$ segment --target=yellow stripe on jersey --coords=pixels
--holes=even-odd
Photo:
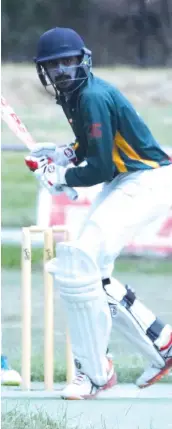
[[[112,157],[114,162],[119,172],[126,172],[128,171],[124,163],[124,162],[120,156],[118,149],[115,143],[113,150],[112,155]],[[115,142],[115,140],[113,141]]]
[[[124,153],[129,158],[132,160],[138,161],[150,166],[150,167],[154,168],[158,168],[160,164],[155,161],[147,160],[140,157],[135,151],[127,142],[121,135],[118,131],[117,133],[114,140],[114,144],[118,146]]]
[[[73,146],[73,149],[76,151],[77,150],[79,146],[79,142],[75,142]]]

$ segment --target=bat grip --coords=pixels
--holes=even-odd
[[[68,197],[72,200],[76,200],[78,198],[78,194],[74,188],[66,186],[65,184],[63,187],[63,189],[64,191]]]

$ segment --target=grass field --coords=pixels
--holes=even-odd
[[[38,80],[34,66],[30,65],[16,65],[8,64],[2,66],[2,91],[4,95],[24,122],[33,136],[38,142],[45,141],[52,141],[60,144],[69,143],[74,137],[69,125],[60,107],[55,104],[51,96],[45,92]],[[143,70],[135,68],[124,68],[94,69],[95,74],[115,84],[129,99],[143,117],[156,137],[163,145],[172,146],[172,69],[157,69]],[[35,206],[38,189],[38,185],[35,179],[25,166],[23,153],[12,153],[2,152],[2,226],[18,226],[32,224],[35,222]],[[2,127],[2,144],[20,143],[17,139],[3,122]]]
[[[18,409],[14,410],[16,411],[2,412],[1,420],[2,428],[3,429],[14,429],[18,428],[23,429],[27,428],[28,429],[69,429],[69,426],[65,417],[60,421],[59,422],[59,418],[56,420],[51,418],[47,415],[45,411],[40,411],[36,413],[29,413],[28,415],[28,411],[22,412]],[[79,429],[78,425],[74,426],[76,427],[74,428],[72,424],[72,429],[78,429]]]
[[[79,426],[79,422],[80,418],[78,416],[78,423],[72,424],[70,420],[74,419],[68,419],[66,412],[64,410],[63,416],[60,417],[58,411],[56,418],[52,418],[46,413],[45,409],[41,409],[36,412],[29,412],[26,406],[25,411],[21,411],[19,406],[15,411],[3,412],[1,418],[2,429],[42,429],[81,429]],[[92,428],[91,428],[89,424],[88,429],[94,429],[92,425]],[[106,429],[104,425],[102,425],[102,429]],[[154,428],[149,428],[152,429]]]
[[[162,397],[160,400],[144,399],[134,400],[131,398],[115,398],[110,400],[80,401],[60,401],[55,400],[41,401],[9,401],[2,401],[2,429],[79,429],[171,429],[171,406],[170,398],[165,401]]]

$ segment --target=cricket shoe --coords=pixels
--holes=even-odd
[[[21,383],[21,377],[19,373],[15,370],[14,370],[9,366],[8,361],[6,356],[2,356],[1,354],[1,385],[6,386],[19,386]]]
[[[163,358],[164,360],[164,366],[162,367],[158,367],[153,364],[146,369],[143,373],[136,381],[136,385],[141,388],[144,388],[149,386],[160,380],[163,376],[167,375],[172,369],[172,332],[171,335],[170,340],[166,347],[162,348],[159,352]]]
[[[93,383],[88,376],[82,373],[77,370],[77,373],[75,377],[72,382],[63,389],[61,393],[61,398],[63,399],[70,400],[74,400],[93,399],[101,392],[105,390],[107,390],[111,388],[115,385],[117,384],[117,376],[115,372],[113,367],[113,363],[111,359],[108,359],[108,368],[107,372],[108,374],[108,378],[107,383],[102,386],[98,386]]]

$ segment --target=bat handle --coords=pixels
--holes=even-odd
[[[78,194],[74,188],[66,186],[65,184],[63,187],[63,189],[64,191],[68,197],[72,200],[76,200],[78,198]]]

